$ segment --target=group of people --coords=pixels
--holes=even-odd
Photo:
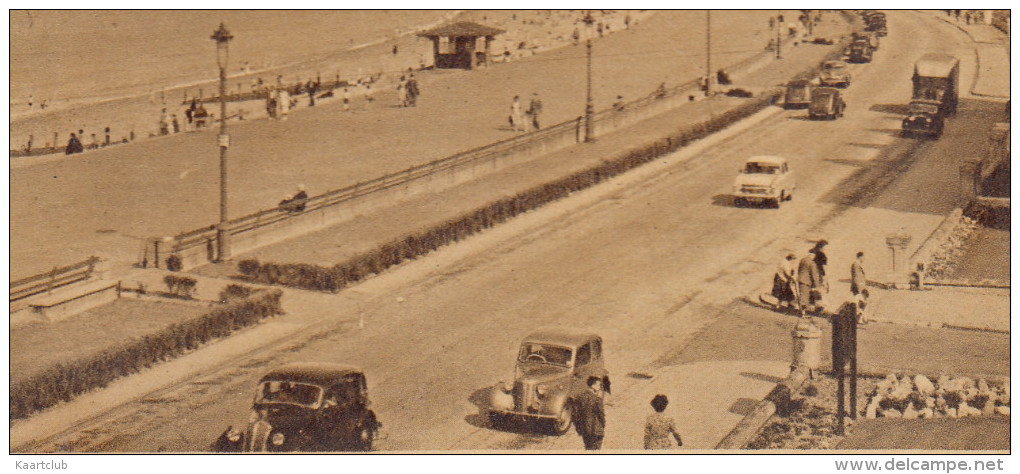
[[[290,213],[299,213],[305,210],[308,199],[308,195],[303,184],[298,184],[298,191],[294,194],[288,194],[279,202],[278,207],[283,211]]]
[[[510,109],[510,114],[508,118],[511,129],[515,131],[529,132],[540,129],[540,116],[542,112],[543,105],[538,93],[534,92],[531,98],[527,109],[524,109],[519,96],[514,96]]]
[[[577,432],[582,438],[586,450],[597,450],[601,449],[606,427],[604,400],[609,388],[603,386],[603,378],[595,376],[589,376],[586,382],[588,387],[574,399],[574,425]],[[644,449],[670,449],[683,446],[682,438],[677,429],[675,421],[664,413],[669,403],[667,396],[662,394],[658,394],[650,401],[654,412],[647,416],[644,431]]]
[[[777,310],[795,312],[802,316],[822,311],[824,307],[822,301],[830,288],[826,272],[828,258],[824,250],[828,243],[825,239],[818,241],[809,251],[808,255],[798,260],[796,254],[790,253],[781,261],[774,275],[771,294],[778,301],[774,304]],[[851,293],[854,301],[859,308],[858,323],[865,324],[868,318],[865,310],[868,304],[869,293],[866,287],[866,278],[864,266],[864,252],[857,252],[850,269]]]
[[[126,137],[120,142],[111,142],[111,131],[110,127],[105,127],[105,140],[100,143],[95,133],[91,134],[91,141],[86,145],[81,141],[85,134],[84,129],[79,129],[77,133],[72,132],[65,148],[65,154],[69,155],[108,146],[117,143],[127,143]],[[31,152],[31,142],[29,140],[28,151]],[[134,138],[133,131],[132,133],[132,141]]]

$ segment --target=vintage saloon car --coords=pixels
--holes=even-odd
[[[500,426],[505,422],[516,419],[545,424],[556,434],[566,433],[572,422],[572,399],[580,392],[587,389],[586,381],[590,375],[602,378],[605,391],[609,391],[609,377],[604,365],[601,338],[594,334],[574,329],[547,329],[537,331],[527,336],[522,343],[517,357],[515,374],[513,382],[502,382],[492,389],[488,415],[493,426]]]
[[[804,108],[809,106],[811,102],[811,93],[813,86],[811,81],[803,79],[796,79],[789,82],[786,87],[784,98],[784,108],[789,109]]]
[[[331,363],[294,363],[282,366],[269,372],[260,379],[254,395],[253,410],[246,429],[241,433],[229,427],[214,444],[214,450],[224,452],[303,452],[326,451],[370,451],[380,425],[372,410],[368,409],[369,402],[364,374],[357,368]]]
[[[821,87],[813,90],[809,107],[809,118],[813,120],[819,119],[832,120],[843,116],[846,104],[841,95],[839,90],[831,87]]]
[[[917,135],[932,137],[940,137],[943,131],[944,123],[944,118],[939,109],[940,102],[932,100],[915,100],[910,103],[907,116],[902,120],[902,135],[906,137]]]
[[[782,201],[791,199],[796,186],[795,178],[785,158],[776,156],[753,156],[747,160],[734,181],[733,190],[734,202],[738,207],[750,202],[763,203],[769,203],[778,208]]]
[[[843,61],[834,60],[823,63],[820,75],[820,81],[822,86],[841,87],[848,87],[851,82],[851,75],[848,64]]]

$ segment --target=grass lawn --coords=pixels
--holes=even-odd
[[[57,363],[68,362],[113,347],[130,339],[156,332],[172,324],[194,318],[210,312],[213,308],[179,303],[122,298],[110,304],[95,308],[65,320],[51,323],[38,323],[10,329],[10,383],[16,383]]]
[[[1010,235],[1010,231],[979,226],[975,232],[967,241],[964,247],[964,254],[953,273],[953,278],[974,279],[992,279],[1010,281]]]

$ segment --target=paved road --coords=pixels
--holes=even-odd
[[[831,241],[833,268],[848,267],[853,251],[873,245],[892,225],[929,229],[961,199],[945,181],[956,173],[948,164],[967,141],[968,123],[984,121],[984,103],[967,100],[938,142],[919,142],[894,137],[899,118],[893,111],[908,98],[911,61],[921,51],[943,51],[963,55],[969,50],[961,33],[912,12],[890,13],[890,33],[873,64],[855,66],[846,118],[836,122],[806,122],[803,111],[775,112],[777,116],[693,157],[688,150],[537,211],[476,238],[383,275],[394,286],[367,294],[354,287],[337,300],[337,321],[365,319],[364,328],[345,322],[319,336],[247,358],[192,383],[129,405],[97,426],[69,435],[43,449],[114,451],[203,450],[224,426],[245,421],[252,383],[267,367],[292,360],[332,360],[361,365],[368,373],[374,406],[388,434],[377,446],[384,450],[473,449],[580,449],[577,436],[546,437],[488,429],[477,415],[482,390],[510,374],[516,343],[532,328],[553,324],[588,328],[604,336],[608,368],[615,378],[610,421],[621,428],[606,439],[607,449],[634,449],[631,424],[639,424],[648,403],[642,379],[626,375],[645,372],[670,381],[678,413],[713,415],[678,417],[691,448],[711,448],[725,433],[728,413],[740,400],[727,398],[726,384],[745,383],[742,373],[752,373],[767,387],[788,360],[751,350],[732,353],[701,366],[669,358],[697,339],[724,345],[787,345],[789,340],[721,341],[698,331],[724,318],[734,299],[754,294],[770,276],[778,257],[790,251],[803,254],[812,239],[823,235]],[[735,171],[749,154],[786,155],[800,176],[798,192],[781,210],[734,208],[726,195]],[[963,77],[973,77],[973,66],[964,61]]]

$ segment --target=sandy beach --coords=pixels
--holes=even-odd
[[[495,61],[513,61],[575,42],[572,35],[580,24],[580,11],[436,11],[366,11],[288,12],[269,17],[262,12],[209,12],[181,11],[159,12],[74,12],[78,21],[66,26],[66,18],[48,18],[38,12],[11,12],[12,61],[10,143],[12,154],[23,154],[30,143],[36,154],[52,146],[62,151],[71,133],[82,131],[79,138],[87,148],[112,144],[159,135],[163,108],[169,122],[176,116],[180,132],[185,130],[184,110],[191,99],[213,97],[217,92],[215,50],[203,27],[212,32],[221,16],[234,36],[228,67],[228,94],[249,93],[260,79],[264,85],[289,85],[315,80],[324,83],[367,81],[377,77],[373,93],[393,89],[402,73],[432,66],[431,43],[415,33],[451,21],[472,21],[506,30],[491,46]],[[70,80],[68,72],[41,68],[39,58],[61,57],[67,37],[37,31],[58,26],[72,30],[68,33],[89,36],[102,29],[94,25],[138,29],[147,22],[165,29],[187,24],[180,44],[161,45],[200,53],[196,54],[167,54],[171,65],[138,63],[110,78],[121,58],[100,56],[102,51],[93,52],[86,62],[92,66]],[[655,13],[634,11],[596,11],[594,16],[608,34],[623,30]],[[228,116],[256,119],[266,117],[263,101],[233,102],[228,107]],[[145,36],[140,31],[129,39],[161,42],[159,35]],[[254,34],[250,22],[268,23],[267,29]],[[363,96],[367,90],[361,86],[348,91],[351,96]],[[291,27],[307,33],[294,43]],[[296,105],[307,105],[307,97],[295,97]],[[40,40],[51,42],[46,46],[28,46]],[[86,27],[80,17],[95,20]],[[69,12],[41,12],[55,16]]]

